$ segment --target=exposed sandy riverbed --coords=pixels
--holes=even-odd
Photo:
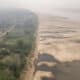
[[[56,74],[56,79],[59,80],[80,80],[80,68],[79,70],[80,66],[80,23],[78,22],[71,21],[66,18],[58,17],[49,16],[42,15],[38,18],[40,19],[40,24],[38,34],[38,48],[39,54],[43,54],[46,53],[53,56],[62,63],[55,65],[57,66],[55,76]],[[39,72],[39,75],[37,71],[36,77],[39,77],[40,73]],[[47,65],[49,65],[48,63]]]

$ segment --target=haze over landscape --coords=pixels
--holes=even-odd
[[[22,8],[31,10],[37,13],[43,13],[55,15],[59,16],[63,16],[72,17],[70,16],[74,17],[77,17],[79,20],[80,14],[79,16],[80,12],[80,0],[5,0],[7,1],[3,0],[0,0],[0,7],[1,9],[6,8]]]
[[[80,0],[0,0],[0,80],[46,80],[80,80]]]

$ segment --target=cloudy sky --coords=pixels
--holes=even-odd
[[[42,11],[51,10],[55,8],[68,8],[79,9],[80,7],[80,0],[0,0],[0,8],[16,8],[14,7],[18,8],[22,8],[29,9],[35,11]]]

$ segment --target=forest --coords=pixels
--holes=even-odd
[[[19,78],[25,66],[25,65],[29,65],[27,64],[28,60],[27,62],[27,57],[33,53],[31,52],[35,50],[35,48],[36,32],[38,24],[38,20],[37,15],[32,12],[27,10],[18,9],[15,9],[11,10],[4,10],[0,11],[0,80],[19,80]]]

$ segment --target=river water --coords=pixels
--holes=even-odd
[[[49,13],[48,16],[44,15],[46,16],[41,16],[39,30],[39,37],[38,35],[39,39],[38,50],[39,50],[41,54],[39,54],[38,61],[38,63],[36,65],[36,76],[38,78],[34,80],[36,80],[40,78],[42,78],[39,80],[55,80],[55,79],[58,80],[80,80],[80,68],[79,70],[80,66],[80,22],[79,24],[80,18],[79,11],[54,11],[53,13]],[[51,61],[51,58],[54,59],[54,58],[56,59]],[[61,62],[60,63],[58,62],[57,61],[57,60]],[[54,78],[54,79],[50,79],[50,78]],[[45,55],[43,54],[46,53]],[[50,57],[51,56],[53,57]],[[55,64],[56,63],[58,64]]]

